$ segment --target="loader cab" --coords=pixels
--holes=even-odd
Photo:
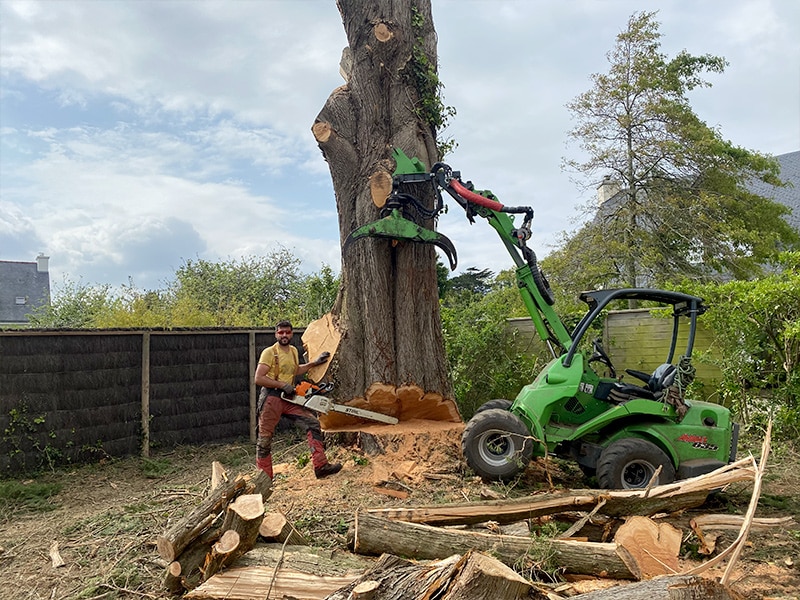
[[[687,359],[691,358],[697,327],[697,319],[706,309],[702,298],[674,291],[639,288],[627,288],[623,289],[586,291],[578,297],[587,304],[588,310],[575,327],[571,335],[572,341],[567,351],[561,359],[563,366],[569,368],[572,364],[593,324],[613,302],[634,300],[654,304],[654,308],[665,307],[672,307],[673,324],[670,344],[662,363],[655,371],[647,373],[630,369],[624,371],[639,380],[642,384],[636,386],[637,396],[652,399],[658,399],[658,395],[673,383],[676,373],[676,368],[674,364],[681,321],[687,319],[689,328],[686,345],[681,355]],[[592,341],[593,352],[586,362],[590,364],[597,362],[605,366],[612,380],[621,379],[599,340]]]

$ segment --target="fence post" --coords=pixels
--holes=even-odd
[[[141,387],[141,407],[142,441],[141,456],[147,458],[150,454],[150,410],[149,406],[150,394],[150,332],[144,332],[142,336],[142,356]]]
[[[256,440],[257,414],[257,404],[256,385],[254,379],[254,375],[256,367],[256,360],[255,331],[250,331],[248,340],[249,356],[249,393],[250,415],[250,441],[254,444]]]

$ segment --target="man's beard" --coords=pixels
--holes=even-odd
[[[283,346],[289,346],[291,342],[291,338],[289,337],[279,337],[278,340],[279,344]]]

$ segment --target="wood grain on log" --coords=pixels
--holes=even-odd
[[[625,548],[632,559],[634,564],[628,563],[629,568],[636,574],[638,579],[648,579],[659,575],[674,574],[678,573],[679,566],[678,561],[682,538],[682,532],[668,523],[657,523],[648,517],[638,516],[632,516],[617,531],[614,541],[619,545]]]

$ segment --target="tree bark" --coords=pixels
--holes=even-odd
[[[366,583],[370,600],[421,600],[432,598],[443,600],[455,600],[465,598],[472,600],[520,600],[530,598],[531,584],[511,569],[491,557],[470,551],[463,556],[454,555],[432,564],[421,565],[390,555],[383,555],[375,566],[353,583],[326,597],[326,600],[348,600],[366,597],[355,591]]]
[[[436,44],[430,0],[337,0],[348,41],[348,64],[341,66],[348,82],[332,92],[311,128],[329,166],[333,182],[342,241],[358,227],[378,219],[380,198],[395,167],[390,151],[396,146],[425,162],[428,169],[438,160],[435,127],[420,118],[421,99],[413,72],[415,48],[418,56],[425,56],[434,73],[437,65]],[[343,337],[330,375],[336,380],[338,401],[366,398],[369,387],[383,383],[393,389],[412,384],[455,405],[447,371],[438,300],[435,251],[431,245],[364,237],[347,246],[342,255],[342,285],[332,313]],[[431,189],[419,198],[432,209],[435,199]]]
[[[240,494],[260,494],[263,500],[268,498],[271,493],[271,479],[260,471],[254,475],[239,475],[232,480],[221,482],[216,488],[212,489],[206,499],[191,512],[168,528],[157,540],[157,547],[159,554],[165,561],[172,562],[199,536],[210,527],[227,505]]]
[[[635,579],[636,577],[617,550],[617,545],[612,543],[598,543],[551,539],[534,540],[530,537],[521,537],[448,529],[385,519],[360,510],[356,516],[354,538],[354,551],[361,554],[376,555],[386,552],[415,559],[441,559],[456,553],[465,553],[472,549],[489,553],[508,565],[514,565],[528,555],[536,563],[548,562],[570,573],[600,576],[621,579]]]
[[[722,584],[712,580],[696,576],[674,575],[614,587],[606,589],[573,596],[571,600],[742,600],[741,596]]]

